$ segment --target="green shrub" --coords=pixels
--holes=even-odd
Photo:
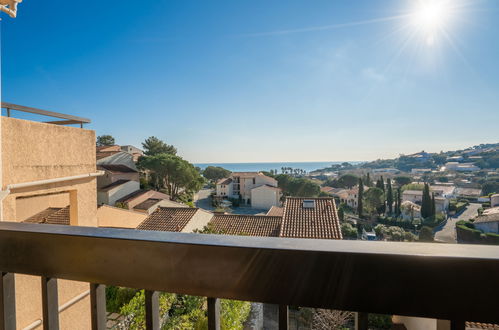
[[[121,307],[129,302],[136,294],[139,291],[135,289],[113,286],[106,286],[106,307],[108,312],[119,313]]]
[[[392,316],[390,315],[374,314],[368,314],[368,322],[369,328],[380,329],[391,329],[392,325]]]
[[[499,245],[499,235],[494,233],[486,233],[484,236],[484,242],[487,244]]]

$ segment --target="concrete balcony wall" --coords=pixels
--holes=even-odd
[[[72,176],[96,172],[95,141],[95,132],[79,128],[55,125],[12,118],[2,117],[1,121],[2,173],[2,188],[4,189],[7,185],[42,180]],[[67,181],[12,190],[8,196],[3,200],[2,217],[3,221],[22,221],[21,214],[17,214],[16,198],[21,197],[35,197],[39,200],[42,195],[57,193],[69,193],[72,211],[76,217],[78,225],[87,226],[97,226],[96,211],[96,178],[86,178],[72,181]]]

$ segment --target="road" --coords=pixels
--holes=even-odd
[[[449,218],[443,228],[439,231],[435,233],[435,241],[438,241],[448,243],[457,243],[456,236],[456,232],[455,227],[457,222],[461,220],[468,220],[477,216],[477,211],[482,205],[478,203],[470,203],[470,205],[460,214],[456,216]]]
[[[210,194],[211,194],[213,190],[211,189],[204,188],[194,195],[194,202],[196,206],[197,207],[203,209],[212,211],[214,208],[211,203],[211,201]]]

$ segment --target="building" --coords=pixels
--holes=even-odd
[[[430,191],[434,193],[436,197],[443,197],[447,199],[455,198],[456,196],[456,188],[454,185],[442,184],[440,185],[431,185],[430,187]]]
[[[455,193],[457,197],[462,198],[477,198],[477,199],[481,197],[481,189],[473,188],[464,188],[458,187],[460,188],[456,188],[456,192]]]
[[[495,194],[490,197],[491,207],[494,207],[499,206],[499,194]]]
[[[200,230],[207,226],[210,221],[213,217],[213,213],[197,208],[175,207],[159,207],[141,223],[137,227],[138,230],[146,230],[165,231],[191,233],[195,230]]]
[[[402,193],[402,201],[404,202],[409,201],[415,204],[420,205],[421,205],[422,201],[422,199],[423,191],[417,190],[407,190]],[[448,209],[449,203],[449,199],[445,197],[441,196],[437,196],[436,192],[435,195],[435,211],[438,213],[445,213]]]
[[[411,201],[407,200],[401,203],[401,214],[403,219],[409,221],[414,219],[421,218],[421,206]]]
[[[445,165],[445,169],[450,171],[465,172],[473,172],[480,171],[480,168],[472,163],[467,163],[451,162],[447,162]]]
[[[481,215],[476,218],[475,219],[473,223],[476,229],[480,230],[486,233],[492,233],[499,234],[499,212],[493,212],[495,213],[483,214]]]
[[[159,206],[168,207],[189,207],[181,203],[178,203],[171,200],[169,195],[154,190],[146,189],[141,189],[133,192],[121,198],[116,201],[116,205],[131,210],[139,212],[148,214],[152,214]]]
[[[307,198],[287,197],[283,208],[274,207],[264,216],[223,214],[214,216],[210,223],[213,229],[219,233],[231,235],[264,236],[273,237],[300,238],[327,239],[342,239],[341,230],[335,204],[333,198]]]
[[[427,173],[431,173],[432,171],[432,169],[428,168],[415,168],[411,169],[411,174],[418,175],[422,175]]]
[[[104,171],[104,175],[97,179],[98,195],[98,205],[102,205],[105,204],[114,206],[118,200],[140,189],[139,174],[137,170],[126,165],[116,164],[105,164],[97,166],[98,169]]]
[[[144,155],[144,152],[140,149],[134,146],[130,145],[124,145],[120,147],[121,151],[127,152],[128,153],[132,155],[134,162],[137,162],[140,157]]]
[[[220,199],[237,199],[241,200],[242,204],[250,205],[255,208],[269,209],[273,206],[280,206],[281,191],[276,180],[263,174],[260,172],[233,172],[229,178],[225,178],[218,181],[216,187],[216,197]]]
[[[96,170],[95,145],[95,131],[63,125],[69,119],[82,125],[90,121],[87,119],[10,104],[3,103],[2,107],[9,107],[8,115],[15,111],[23,111],[60,118],[62,120],[49,123],[18,119],[11,117],[1,117],[0,130],[0,143],[2,159],[0,170],[1,199],[0,204],[0,220],[4,222],[17,222],[97,227],[96,182],[102,172]],[[65,329],[90,329],[90,284],[59,279],[59,307],[64,306],[60,313],[60,328]],[[15,274],[16,328],[40,328],[42,321],[41,277]]]

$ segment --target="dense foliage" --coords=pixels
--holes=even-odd
[[[221,167],[215,166],[207,166],[202,173],[202,174],[206,179],[214,181],[217,181],[223,178],[229,177],[231,173],[232,172]]]
[[[148,138],[142,143],[142,147],[144,148],[144,154],[147,156],[152,156],[160,154],[167,154],[176,155],[177,151],[177,150],[174,146],[166,144],[165,142],[161,140],[154,136],[152,136]]]
[[[96,146],[100,147],[101,146],[110,146],[115,145],[115,138],[110,135],[101,135],[97,137],[96,142]]]
[[[305,178],[297,178],[287,174],[280,174],[275,177],[278,182],[278,186],[283,190],[284,195],[290,196],[301,197],[315,197],[319,195],[320,191],[320,186],[316,183],[309,179]]]

